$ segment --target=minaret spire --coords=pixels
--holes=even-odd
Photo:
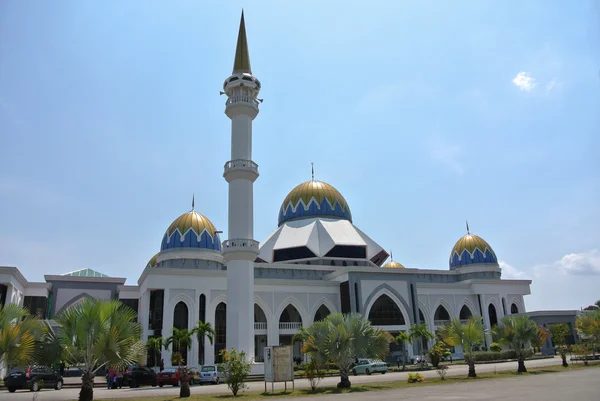
[[[237,44],[235,58],[234,60],[233,73],[247,73],[251,74],[251,68],[248,48],[245,25],[244,15],[243,8],[242,10],[241,19],[240,24]]]

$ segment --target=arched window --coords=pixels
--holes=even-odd
[[[498,321],[496,309],[494,305],[493,304],[489,304],[488,308],[488,312],[490,324],[492,327],[497,325],[498,323]]]
[[[466,306],[468,305],[463,305],[463,306],[460,311],[459,318],[461,320],[465,320],[469,319],[472,315],[472,314],[471,310]]]
[[[267,323],[266,315],[262,309],[259,305],[255,303],[254,306],[254,322],[257,323]]]
[[[420,324],[425,323],[425,318],[423,313],[421,309],[419,309],[419,322]]]
[[[216,334],[214,344],[215,345],[214,349],[215,353],[214,355],[215,361],[221,361],[220,350],[226,348],[226,321],[227,307],[225,303],[221,302],[221,303],[217,305],[215,312],[215,332]]]
[[[511,314],[518,314],[519,312],[518,306],[514,303],[512,303],[511,306]]]
[[[450,316],[448,311],[447,310],[443,305],[439,305],[435,312],[434,316],[434,320],[435,322],[444,321],[448,321],[450,320]]]
[[[504,298],[502,298],[502,302],[503,314],[506,315],[507,313],[506,303],[506,299]]]
[[[176,304],[174,311],[173,327],[179,329],[189,329],[188,322],[188,308],[186,302],[181,301]]]
[[[375,302],[370,310],[368,319],[370,320],[373,325],[383,326],[398,325],[405,325],[405,319],[398,305],[387,295],[383,294]]]
[[[206,320],[206,296],[203,294],[201,294],[199,298],[199,320],[203,322],[207,321]]]
[[[289,304],[282,312],[280,316],[279,321],[281,323],[302,323],[302,320],[300,314],[296,308],[291,304]]]
[[[314,321],[320,321],[324,319],[331,313],[330,311],[325,305],[321,305],[316,312],[314,317]]]
[[[188,314],[188,308],[186,302],[181,301],[176,304],[174,311],[173,320],[173,329],[189,329]],[[178,347],[175,343],[172,346],[172,356],[176,353],[180,353],[185,362],[187,360],[188,350],[188,346],[184,346]],[[172,364],[176,364],[175,363],[172,359]]]

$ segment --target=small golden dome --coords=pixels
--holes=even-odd
[[[451,252],[450,259],[450,268],[454,268],[466,265],[486,263],[497,264],[498,262],[495,253],[490,245],[482,238],[476,235],[469,233],[459,239],[454,246]]]
[[[346,201],[340,192],[330,184],[320,181],[314,180],[310,180],[299,185],[292,189],[286,197],[281,205],[279,217],[279,224],[292,219],[306,217],[333,217],[345,219],[352,221],[350,209]]]
[[[146,267],[147,268],[152,268],[156,267],[157,263],[157,258],[159,254],[160,253],[156,253],[149,261]]]
[[[392,261],[389,262],[383,265],[383,268],[406,268],[401,263],[392,260]]]

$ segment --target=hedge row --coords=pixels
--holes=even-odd
[[[517,358],[516,352],[513,350],[507,350],[505,351],[496,352],[492,351],[481,351],[473,352],[473,358],[475,362],[483,362],[500,360],[515,359]],[[525,350],[525,357],[527,358],[533,355],[532,350]]]

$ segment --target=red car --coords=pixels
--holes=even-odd
[[[165,384],[169,385],[177,386],[181,384],[181,371],[177,368],[169,368],[157,373],[156,381],[159,387],[163,387]],[[193,385],[193,375],[190,371],[188,374],[188,382]]]

